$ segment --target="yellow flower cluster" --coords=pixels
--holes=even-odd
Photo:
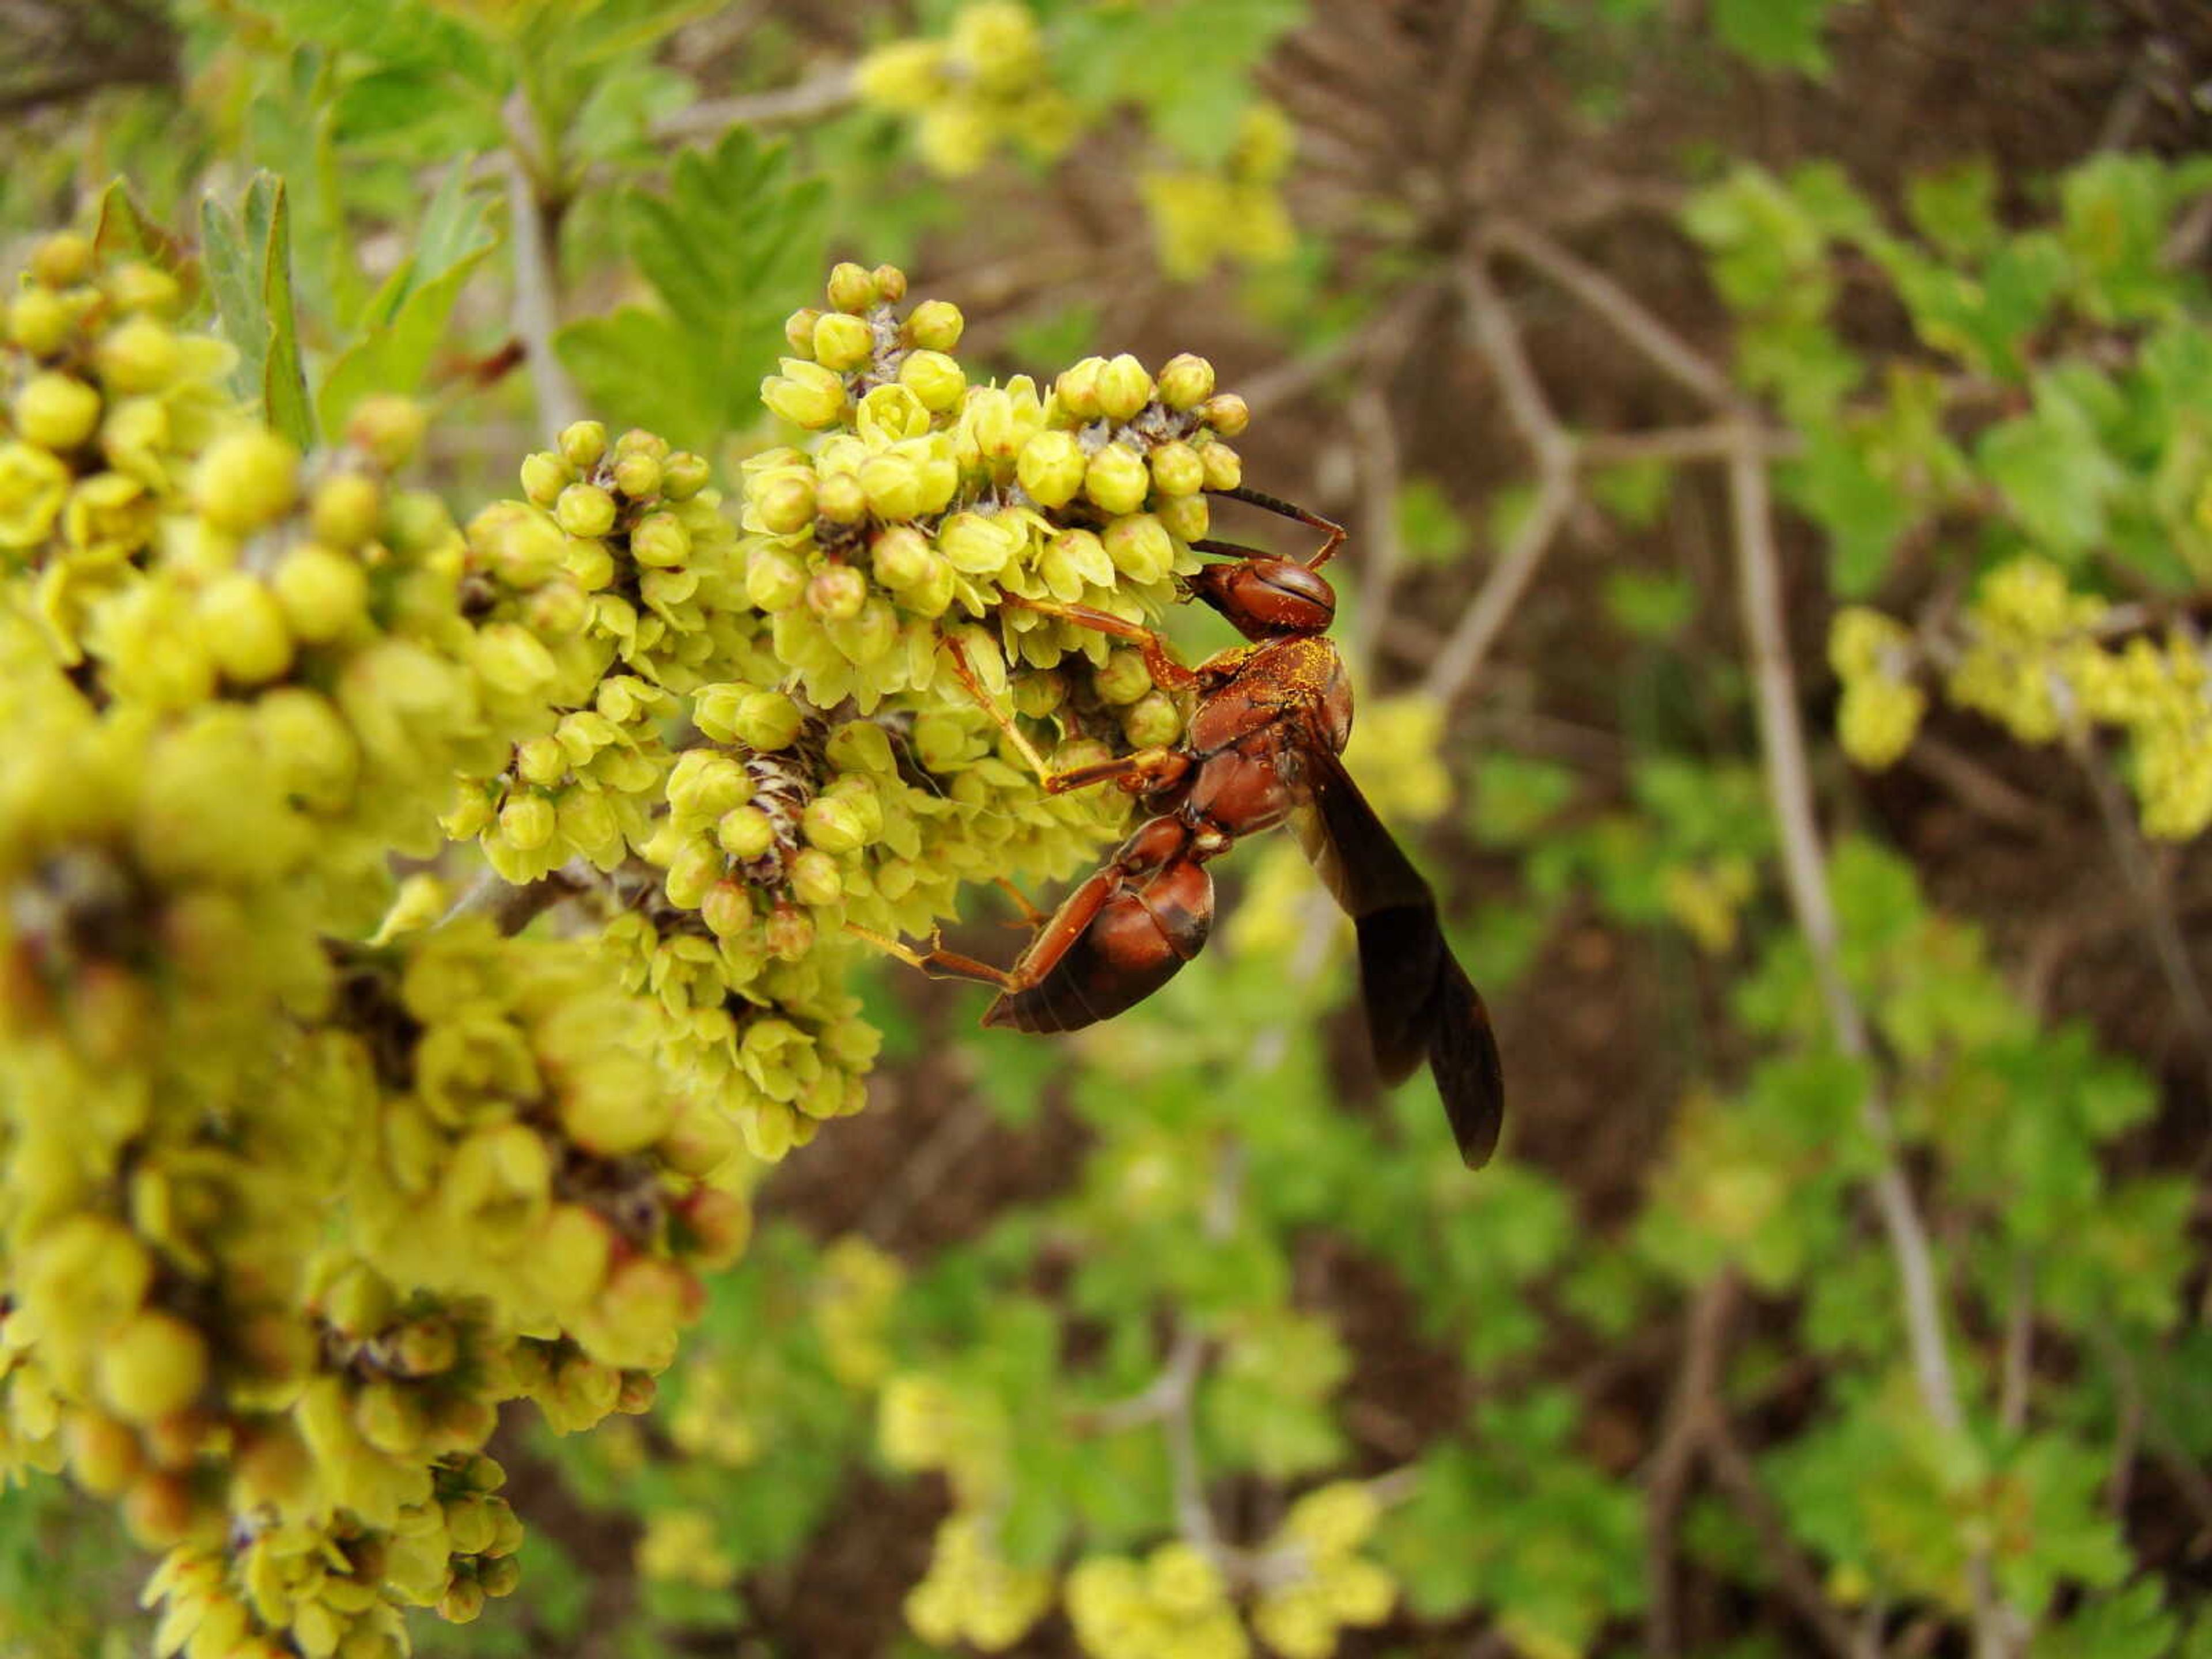
[[[1909,748],[1927,708],[1926,693],[1908,678],[1912,665],[1911,637],[1902,625],[1881,612],[1854,605],[1839,611],[1832,623],[1827,655],[1843,689],[1838,715],[1838,738],[1848,757],[1871,771],[1887,769]]]
[[[635,1565],[641,1576],[649,1579],[690,1584],[707,1589],[725,1589],[735,1582],[739,1569],[734,1558],[718,1543],[714,1516],[705,1510],[690,1507],[649,1511],[644,1533],[635,1547]]]
[[[1281,189],[1294,155],[1295,131],[1286,115],[1273,104],[1258,102],[1245,111],[1236,144],[1219,167],[1174,166],[1154,168],[1139,175],[1139,192],[1151,220],[1161,267],[1171,276],[1188,279],[1201,276],[1219,261],[1251,267],[1278,264],[1289,258],[1296,245],[1296,231]]]
[[[859,64],[856,88],[865,103],[913,119],[915,143],[925,165],[941,176],[960,176],[977,171],[1001,145],[1012,145],[1039,161],[1051,161],[1065,151],[1078,133],[1079,118],[1073,100],[1051,83],[1038,22],[1027,6],[1014,0],[981,0],[956,12],[945,38],[901,40],[872,52]]]
[[[2080,724],[2082,710],[2068,684],[2067,670],[2094,646],[2086,635],[2106,608],[2100,600],[2070,591],[2063,571],[2046,559],[2024,556],[1995,569],[1982,582],[1969,615],[1970,638],[1966,649],[1949,674],[1947,690],[1953,701],[1990,716],[2025,743],[2047,743]]]
[[[1126,821],[1127,797],[1105,790],[1046,798],[978,696],[1002,702],[1060,766],[1176,738],[1183,714],[1131,652],[1042,607],[1080,604],[1137,621],[1164,608],[1207,525],[1204,489],[1235,487],[1242,465],[1229,441],[1249,417],[1200,358],[1176,357],[1154,376],[1133,357],[1085,359],[1043,393],[1025,376],[1000,386],[972,384],[952,353],[963,330],[957,307],[930,301],[902,312],[904,275],[843,264],[830,273],[826,308],[797,312],[786,330],[794,354],[763,386],[763,402],[789,422],[820,434],[809,448],[775,447],[747,463],[736,562],[717,559],[716,590],[739,568],[742,591],[708,613],[717,678],[703,682],[647,664],[600,682],[592,720],[566,714],[536,775],[567,786],[563,759],[597,742],[654,760],[662,771],[641,838],[634,815],[623,821],[628,849],[609,886],[619,901],[603,937],[629,987],[652,1000],[664,1061],[738,1119],[757,1157],[778,1158],[830,1118],[859,1109],[876,1039],[842,988],[851,928],[883,937],[921,933],[953,911],[961,885],[1003,876],[1060,877],[1092,857]],[[656,754],[644,728],[665,719],[654,687],[682,692],[701,741],[674,757]],[[591,501],[581,527],[604,538],[630,512],[620,488]],[[560,506],[577,487],[541,457],[531,490]],[[504,819],[488,793],[457,825]],[[563,436],[569,465],[597,446]]]
[[[949,1478],[957,1504],[967,1509],[982,1509],[1003,1496],[1011,1475],[1011,1430],[1001,1403],[988,1395],[961,1389],[954,1382],[927,1372],[903,1372],[890,1376],[878,1399],[878,1441],[884,1459],[894,1468],[913,1472],[940,1470]]]
[[[831,1372],[842,1384],[857,1390],[872,1389],[883,1381],[892,1364],[884,1330],[896,1297],[905,1281],[905,1271],[897,1261],[856,1233],[839,1238],[824,1252],[813,1313]]]
[[[2115,614],[2106,600],[2071,590],[2063,571],[2046,560],[2025,556],[1998,568],[1984,580],[1966,617],[1966,646],[1948,679],[1951,698],[2000,722],[2023,742],[2043,743],[2101,724],[2124,732],[2129,739],[2131,777],[2146,834],[2172,841],[2194,837],[2212,823],[2212,670],[2203,639],[2187,626],[2126,631],[2124,638],[2107,639]]]
[[[1116,1556],[1096,1556],[1080,1561],[1067,1575],[1064,1592],[1066,1611],[1080,1643],[1097,1659],[1245,1659],[1252,1650],[1220,1571],[1208,1556],[1188,1542],[1173,1541],[1156,1548],[1143,1562]]]
[[[411,404],[371,399],[312,463],[218,392],[229,349],[172,326],[179,284],[146,265],[102,264],[84,237],[45,243],[8,310],[0,472],[0,708],[10,720],[0,791],[0,1469],[58,1468],[116,1504],[137,1541],[172,1553],[154,1582],[167,1646],[196,1656],[404,1652],[403,1604],[465,1619],[514,1584],[520,1529],[481,1451],[503,1399],[528,1395],[569,1427],[644,1404],[699,1296],[696,1275],[743,1248],[744,1204],[700,1180],[738,1146],[726,1119],[668,1088],[625,1043],[630,1008],[586,945],[507,941],[481,918],[360,946],[391,896],[390,854],[436,849],[435,802],[456,774],[486,773],[557,719],[555,697],[602,674],[586,584],[555,563],[462,537],[438,501],[392,482],[424,426]],[[660,673],[674,656],[649,639],[623,648]]]
[[[767,406],[817,437],[754,458],[733,519],[698,457],[584,421],[521,465],[521,494],[457,525],[439,500],[398,482],[425,421],[404,399],[367,400],[327,450],[305,456],[223,393],[229,348],[175,326],[185,285],[65,235],[36,250],[0,349],[0,1474],[65,1468],[166,1559],[150,1587],[168,1649],[201,1658],[404,1653],[406,1606],[464,1620],[514,1585],[520,1531],[484,1448],[505,1401],[529,1399],[561,1433],[646,1409],[714,1271],[746,1245],[745,1148],[772,1159],[861,1103],[879,1038],[843,985],[861,933],[915,935],[952,914],[962,886],[1006,876],[1056,877],[1093,858],[1127,820],[1119,791],[1042,795],[1031,754],[1068,766],[1177,738],[1184,714],[1133,653],[1059,611],[1072,604],[1149,620],[1175,599],[1207,521],[1204,491],[1236,487],[1245,410],[1201,359],[1087,358],[1051,383],[970,384],[951,305],[902,306],[902,274],[838,266],[823,309],[798,313]],[[995,1559],[982,1518],[1006,1492],[1010,1427],[938,1378],[892,1376],[881,1400],[886,1455],[948,1472],[962,1504],[915,1618],[986,1644],[1028,1628],[1049,1586]],[[832,1249],[815,1314],[832,1370],[857,1389],[881,1380],[896,1264],[855,1240]],[[392,878],[392,854],[434,855],[442,833],[476,842],[498,878],[572,897],[596,933],[507,938],[481,893],[453,908],[439,875]],[[755,1455],[742,1401],[690,1389],[678,1438],[728,1463]],[[955,32],[962,62],[986,80],[1027,51],[1008,8],[976,7]],[[652,1571],[720,1583],[735,1569],[679,1514],[647,1540]]]
[[[1357,1553],[1379,1520],[1380,1505],[1367,1485],[1346,1480],[1317,1489],[1297,1500],[1264,1553],[1261,1577],[1264,1585],[1252,1615],[1255,1631],[1284,1659],[1323,1659],[1334,1651],[1341,1627],[1379,1624],[1388,1617],[1396,1598],[1396,1585],[1386,1570]]]
[[[989,1526],[975,1514],[957,1512],[939,1525],[927,1573],[906,1596],[903,1611],[910,1628],[925,1641],[942,1648],[963,1642],[984,1652],[1000,1652],[1020,1640],[1052,1606],[1054,1581],[1048,1571],[1016,1569],[996,1555]]]

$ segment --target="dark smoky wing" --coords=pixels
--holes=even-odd
[[[1483,1000],[1455,957],[1445,949],[1432,993],[1435,1001],[1425,1020],[1429,1035],[1428,1058],[1462,1159],[1469,1169],[1480,1169],[1493,1154],[1504,1121],[1503,1065]]]
[[[1304,803],[1291,816],[1303,846],[1321,877],[1356,925],[1364,1009],[1376,1068],[1388,1083],[1399,1084],[1425,1060],[1432,1071],[1463,1159],[1472,1168],[1486,1162],[1494,1147],[1503,1117],[1502,1069],[1486,1010],[1444,939],[1432,891],[1364,799],[1337,757],[1322,749],[1304,753],[1295,782]]]

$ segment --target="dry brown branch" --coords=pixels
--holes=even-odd
[[[1514,425],[1535,455],[1540,474],[1537,498],[1492,568],[1482,586],[1433,659],[1423,690],[1449,706],[1474,682],[1487,655],[1512,616],[1577,501],[1577,441],[1553,410],[1534,374],[1510,313],[1480,262],[1468,261],[1460,270],[1459,281],[1468,326],[1498,386]]]
[[[519,92],[508,101],[506,114],[509,141],[505,155],[514,280],[511,324],[514,334],[524,343],[541,433],[553,434],[581,417],[582,400],[554,350],[553,339],[560,323],[560,296],[556,243],[559,215],[554,192],[558,164],[526,100]]]
[[[1486,244],[1529,265],[1577,300],[1654,365],[1708,404],[1718,409],[1733,409],[1741,401],[1725,374],[1619,283],[1534,226],[1500,216],[1486,222],[1483,234]]]
[[[1764,1558],[1773,1569],[1784,1595],[1836,1659],[1865,1659],[1880,1653],[1879,1629],[1859,1632],[1823,1590],[1818,1571],[1790,1536],[1788,1519],[1759,1480],[1756,1468],[1733,1435],[1723,1414],[1717,1413],[1710,1425],[1705,1448],[1708,1466],[1717,1485],[1760,1538]]]
[[[2212,1012],[2159,873],[2149,857],[2124,795],[2087,733],[2076,727],[2069,737],[2068,748],[2090,786],[2106,839],[2185,1033],[2197,1050],[2209,1088],[2212,1088]],[[2206,1156],[2212,1156],[2212,1142],[2207,1142]]]
[[[1724,1271],[1704,1285],[1690,1305],[1676,1382],[1661,1439],[1645,1469],[1646,1607],[1645,1640],[1658,1659],[1673,1659],[1681,1652],[1674,1560],[1680,1512],[1717,1411],[1728,1328],[1741,1289],[1732,1271]]]
[[[834,113],[850,104],[855,97],[854,69],[851,64],[840,64],[787,87],[702,100],[675,112],[654,125],[653,136],[665,143],[715,138],[732,127],[790,125]]]
[[[1841,966],[1840,932],[1829,890],[1789,649],[1767,463],[1748,430],[1746,443],[1728,465],[1741,606],[1771,802],[1782,843],[1785,880],[1837,1046],[1845,1054],[1873,1066],[1869,1032]],[[1862,1101],[1862,1122],[1882,1157],[1872,1191],[1899,1274],[1905,1327],[1917,1390],[1932,1421],[1948,1435],[1965,1433],[1964,1413],[1948,1348],[1939,1280],[1926,1229],[1897,1152],[1898,1135],[1886,1093],[1872,1081]],[[1975,1603],[1975,1650],[1978,1659],[2012,1659],[2026,1636],[1996,1592],[1985,1550],[1975,1553],[1970,1570]]]

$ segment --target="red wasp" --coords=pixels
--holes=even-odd
[[[1205,539],[1194,547],[1227,557],[1188,578],[1188,587],[1253,643],[1224,650],[1193,669],[1176,660],[1157,632],[1095,609],[1008,597],[1008,600],[1136,643],[1159,686],[1194,694],[1194,710],[1180,744],[1055,773],[981,687],[955,644],[956,672],[1055,793],[1116,780],[1152,816],[1039,927],[1012,969],[1005,970],[939,947],[922,953],[876,940],[931,975],[981,981],[1000,988],[981,1023],[1036,1032],[1071,1031],[1113,1017],[1153,994],[1202,948],[1212,927],[1214,889],[1206,865],[1241,839],[1290,821],[1318,872],[1356,925],[1366,1024],[1378,1073],[1395,1085],[1426,1058],[1465,1164],[1478,1168],[1492,1156],[1502,1122],[1503,1085],[1498,1052],[1482,1000],[1446,944],[1432,892],[1357,788],[1340,758],[1352,727],[1352,696],[1343,659],[1327,634],[1334,613],[1334,592],[1319,573],[1347,535],[1342,526],[1255,490],[1218,491],[1326,532],[1327,540],[1308,563]]]

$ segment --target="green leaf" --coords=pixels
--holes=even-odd
[[[2036,1644],[2037,1659],[2169,1659],[2179,1632],[2176,1620],[2163,1607],[2162,1586],[2155,1578],[2147,1577],[2116,1595],[2087,1598],[2064,1625],[2039,1635]]]
[[[599,410],[611,420],[650,425],[678,443],[705,448],[726,434],[759,423],[758,382],[775,364],[792,298],[817,281],[823,241],[825,187],[817,180],[797,176],[789,150],[734,130],[713,151],[687,150],[674,163],[665,195],[633,190],[623,197],[622,218],[628,250],[665,306],[665,313],[630,307],[562,330],[556,348]]]
[[[201,219],[204,250],[222,328],[240,355],[231,384],[241,398],[258,405],[264,421],[305,450],[315,446],[315,416],[307,398],[291,283],[289,221],[283,179],[264,172],[251,180],[240,216],[234,217],[211,197],[203,202]]]
[[[374,4],[360,4],[352,0],[241,0],[240,9],[267,19],[289,40],[333,52],[356,52],[381,65],[424,65],[479,88],[498,92],[507,85],[510,70],[489,40],[449,12],[420,0],[380,0]]]
[[[2086,313],[2103,323],[2148,319],[2173,311],[2183,294],[2179,271],[2169,267],[2162,255],[2170,209],[2176,194],[2169,169],[2154,156],[2106,150],[2072,169],[2060,182],[2063,242],[2075,266],[2076,296]]]
[[[1654,573],[1629,568],[1608,570],[1603,583],[1602,599],[1607,617],[1626,632],[1642,640],[1661,641],[1674,638],[1696,615],[1699,600],[1696,586],[1688,578],[1674,573]]]
[[[1589,477],[1589,487],[1595,500],[1632,529],[1647,530],[1657,522],[1671,498],[1675,475],[1674,466],[1656,459],[1621,464],[1601,469]]]
[[[1554,762],[1504,752],[1483,755],[1475,762],[1469,789],[1469,827],[1477,839],[1493,846],[1514,847],[1533,839],[1572,799],[1577,790],[1577,776],[1571,769]]]
[[[1987,157],[1974,157],[1908,179],[1905,189],[1906,210],[1916,229],[1948,258],[1961,263],[1985,258],[1995,251],[2004,234],[1996,213],[1997,173]]]
[[[1051,36],[1055,78],[1079,102],[1097,112],[1132,102],[1145,112],[1150,131],[1186,159],[1202,165],[1218,164],[1228,156],[1250,95],[1249,74],[1282,37],[1305,20],[1305,0],[1209,0],[1203,5],[1092,7],[1064,17]]]
[[[1837,428],[1825,426],[1808,433],[1804,456],[1783,471],[1780,481],[1785,497],[1820,524],[1831,540],[1830,576],[1836,592],[1847,598],[1863,597],[1873,590],[1887,573],[1895,545],[1919,516],[1910,501],[1874,468],[1862,440]]]
[[[1834,0],[1714,0],[1710,13],[1713,29],[1725,47],[1759,68],[1793,70],[1817,78],[1826,74],[1829,61],[1821,37]]]
[[[319,402],[324,425],[334,430],[362,397],[378,391],[411,394],[419,390],[463,288],[495,243],[486,221],[489,203],[466,188],[466,167],[455,166],[427,209],[416,252],[396,269],[370,302],[353,342],[334,359],[324,378]]]
[[[1404,555],[1409,564],[1441,565],[1464,556],[1471,547],[1468,525],[1440,484],[1431,477],[1417,476],[1408,478],[1400,491],[1397,504],[1398,531]]]
[[[1983,434],[1975,456],[1990,482],[2002,492],[2013,519],[2045,549],[2068,562],[2077,562],[2105,537],[2109,501],[2124,482],[2124,471],[2106,452],[2090,413],[2072,388],[2047,375],[2036,383],[2034,412],[1994,425]]]
[[[156,266],[179,280],[188,301],[196,292],[200,276],[187,251],[177,239],[147,218],[126,183],[120,178],[112,181],[101,195],[94,234],[94,246],[106,259],[117,260],[137,258]]]
[[[299,343],[292,281],[289,216],[283,181],[273,174],[261,173],[249,185],[245,216],[248,235],[261,249],[262,270],[261,302],[267,329],[267,348],[262,386],[264,416],[269,425],[305,451],[314,447],[317,434],[314,411],[309,401]]]

